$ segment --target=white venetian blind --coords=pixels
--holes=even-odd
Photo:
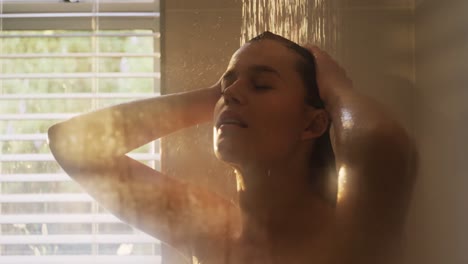
[[[159,18],[159,1],[92,0],[68,1],[23,1],[2,1],[0,7],[0,225],[0,263],[160,263],[160,242],[123,223],[103,209],[74,182],[64,172],[55,161],[48,148],[46,132],[51,125],[74,115],[117,103],[158,94],[160,85]],[[155,141],[134,151],[131,155],[155,168],[159,168],[159,142]]]

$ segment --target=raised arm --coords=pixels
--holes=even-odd
[[[134,149],[154,140],[183,128],[212,120],[212,112],[215,104],[220,95],[218,87],[214,86],[209,88],[193,91],[150,98],[117,105],[78,116],[53,126],[49,130],[49,137],[51,150],[61,165],[78,166],[82,163],[88,168],[91,164],[103,162],[125,154]]]
[[[339,175],[339,190],[336,211],[336,233],[334,237],[333,257],[327,264],[350,263],[368,264],[373,263],[397,263],[407,210],[416,173],[417,154],[414,143],[401,125],[387,113],[381,105],[353,89],[351,80],[347,77],[344,70],[327,54],[316,47],[310,48],[316,58],[317,68],[317,79],[320,95],[332,120],[332,137]]]
[[[220,89],[216,86],[194,91],[155,97],[114,106],[78,116],[53,126],[48,131],[51,152],[63,169],[102,205],[123,220],[175,247],[183,250],[192,245],[203,245],[207,243],[213,243],[213,239],[226,236],[230,230],[230,219],[235,219],[235,208],[227,201],[214,194],[158,172],[145,165],[130,158],[125,154],[138,147],[180,129],[211,120],[214,106],[220,95]]]

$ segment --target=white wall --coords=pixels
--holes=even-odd
[[[415,65],[416,75],[415,98],[415,127],[421,158],[420,172],[408,226],[408,245],[409,251],[407,263],[446,264],[468,264],[468,192],[468,174],[464,166],[468,160],[468,90],[468,22],[468,0],[426,0],[417,2],[415,10]]]

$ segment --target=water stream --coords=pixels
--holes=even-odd
[[[340,38],[341,18],[339,10],[339,0],[242,0],[242,22],[240,43],[242,44],[266,30],[290,39],[300,44],[315,44],[334,54],[338,53]]]

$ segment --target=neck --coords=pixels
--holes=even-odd
[[[314,189],[318,186],[313,185],[311,179],[313,172],[308,166],[308,155],[302,155],[303,157],[280,162],[271,163],[267,166],[245,166],[240,169],[236,170],[238,185],[239,203],[242,214],[243,231],[241,235],[255,239],[265,239],[269,241],[275,240],[296,239],[300,234],[321,226],[323,219],[319,218],[324,214],[316,213],[326,207]]]

